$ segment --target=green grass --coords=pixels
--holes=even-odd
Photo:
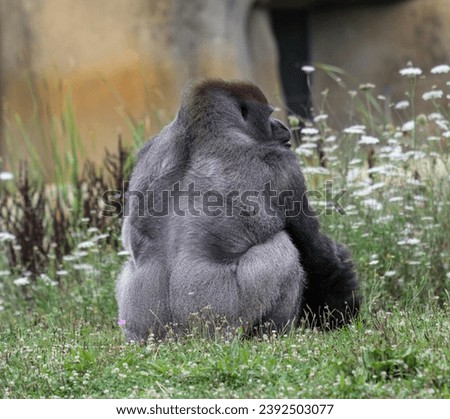
[[[105,313],[107,308],[97,305],[78,309],[74,303],[61,314],[61,307],[53,307],[50,312],[30,314],[24,318],[17,314],[16,323],[2,330],[0,377],[2,397],[25,398],[51,397],[78,398],[82,397],[111,398],[145,397],[204,398],[315,398],[450,397],[449,363],[450,349],[445,343],[450,335],[450,327],[446,313],[435,305],[401,308],[397,305],[386,311],[364,316],[351,327],[335,333],[322,333],[308,329],[296,331],[286,336],[275,338],[271,336],[261,340],[208,340],[196,335],[145,347],[124,344],[119,330],[114,324],[114,312]]]
[[[357,117],[347,125],[365,124],[364,134],[379,139],[375,145],[359,143],[363,135],[332,129],[324,115],[315,122],[318,133],[303,135],[303,144],[298,151],[310,188],[324,192],[324,180],[333,180],[333,196],[343,185],[348,190],[339,201],[347,215],[341,215],[335,210],[323,211],[320,217],[324,231],[350,248],[361,283],[363,302],[361,315],[352,326],[333,332],[298,329],[282,337],[264,336],[260,339],[206,339],[198,334],[141,346],[125,343],[118,325],[114,290],[115,280],[125,258],[103,234],[119,236],[119,226],[105,232],[85,225],[73,232],[73,240],[80,245],[58,266],[49,265],[41,276],[30,275],[19,266],[9,267],[3,252],[10,238],[0,236],[0,391],[2,398],[76,398],[87,397],[106,398],[150,397],[198,398],[450,398],[450,245],[450,190],[449,151],[450,111],[446,102],[436,102],[434,112],[415,117],[416,131],[402,130],[402,124],[413,117],[408,113],[397,127],[387,124],[381,101],[369,87],[351,95]],[[327,158],[327,167],[319,170],[317,148],[322,148]],[[315,195],[315,206],[322,211],[325,203]],[[320,108],[315,115],[323,115]]]

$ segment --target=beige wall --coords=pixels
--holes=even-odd
[[[174,71],[173,61],[165,47],[170,40],[170,35],[166,29],[171,22],[171,2],[121,1],[98,0],[94,1],[48,0],[29,1],[21,0],[2,0],[1,26],[2,58],[1,70],[4,116],[9,120],[13,112],[18,112],[28,126],[36,145],[45,155],[39,134],[33,131],[36,125],[31,122],[34,111],[38,113],[38,119],[45,124],[49,119],[49,114],[59,115],[65,96],[73,91],[73,101],[82,138],[90,157],[98,160],[103,154],[103,146],[110,144],[115,144],[118,132],[128,133],[124,115],[129,114],[139,120],[145,118],[151,122],[149,130],[155,129],[156,119],[150,109],[172,109],[175,93],[173,85]],[[36,90],[37,107],[33,105],[28,79]],[[7,128],[4,120],[3,131]]]
[[[276,48],[270,29],[267,10],[253,7],[253,0],[192,0],[188,2],[181,0],[1,0],[1,25],[1,94],[3,103],[2,154],[6,153],[6,135],[14,130],[11,120],[15,111],[19,114],[32,134],[32,140],[45,159],[48,152],[32,122],[34,114],[43,126],[44,131],[49,130],[49,114],[59,115],[68,92],[72,92],[80,134],[89,157],[98,161],[102,158],[104,146],[115,147],[119,131],[129,141],[131,137],[126,120],[145,121],[146,135],[153,135],[172,119],[176,111],[181,87],[191,78],[205,76],[251,79],[258,83],[275,102],[279,89]],[[34,103],[27,79],[36,90],[37,107]]]
[[[48,147],[42,145],[42,138],[48,137],[52,116],[60,116],[65,97],[72,92],[81,138],[89,157],[97,161],[102,158],[104,147],[115,148],[118,132],[129,142],[131,137],[126,120],[145,121],[145,135],[154,134],[175,115],[181,88],[191,78],[202,76],[249,79],[257,82],[276,105],[283,97],[279,83],[277,47],[271,29],[268,2],[246,0],[0,0],[0,94],[1,102],[0,151],[5,157],[7,137],[13,132],[13,152],[24,153],[15,139],[20,134],[14,126],[15,112],[19,115],[44,161],[48,161]],[[311,48],[313,61],[337,65],[355,77],[358,82],[374,82],[380,92],[398,101],[404,90],[404,81],[397,73],[410,60],[427,71],[436,64],[450,62],[450,0],[406,0],[377,6],[360,5],[343,8],[322,8],[311,15]],[[314,79],[316,93],[330,86],[335,92],[330,99],[336,122],[344,125],[347,117],[343,103],[348,94],[336,88],[331,81],[316,71]],[[301,7],[321,2],[301,0],[289,0],[289,7]],[[64,138],[64,127],[58,127],[58,135]]]
[[[419,94],[425,89],[429,90],[434,82],[429,71],[434,65],[450,63],[450,0],[412,0],[377,6],[368,6],[353,8],[341,8],[332,13],[325,10],[313,13],[311,20],[312,40],[311,50],[313,55],[312,61],[330,64],[343,68],[347,73],[345,80],[349,89],[357,88],[359,83],[375,83],[377,94],[382,94],[395,101],[405,98],[404,93],[408,84],[399,74],[399,69],[404,68],[409,60],[427,74],[427,83],[418,83]],[[341,89],[322,72],[315,72],[314,77],[315,95],[330,87],[329,103],[334,111],[334,118],[340,125],[347,123],[349,109],[341,105],[348,102],[347,89]],[[425,103],[419,102],[423,109]]]

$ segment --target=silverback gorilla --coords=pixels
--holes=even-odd
[[[119,314],[127,339],[144,342],[151,333],[156,339],[163,338],[168,326],[185,331],[194,316],[225,319],[228,325],[243,328],[249,334],[259,326],[269,324],[279,332],[307,317],[310,324],[333,328],[345,324],[357,314],[359,306],[358,285],[349,254],[345,248],[322,233],[315,213],[308,204],[305,181],[296,156],[289,148],[290,131],[281,121],[270,117],[273,109],[259,88],[249,83],[207,79],[190,83],[184,90],[176,119],[140,150],[129,186],[122,235],[125,248],[131,255],[119,276],[116,292]]]

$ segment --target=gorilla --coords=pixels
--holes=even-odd
[[[194,318],[225,319],[229,327],[242,327],[246,334],[265,324],[281,332],[305,319],[311,325],[332,328],[344,325],[357,315],[359,307],[358,284],[349,252],[345,248],[322,233],[315,213],[308,203],[305,181],[296,156],[289,146],[290,131],[282,122],[271,117],[273,110],[261,90],[252,83],[208,79],[189,83],[184,89],[176,119],[151,140],[139,151],[130,182],[122,230],[122,241],[130,256],[118,278],[116,290],[120,321],[128,340],[145,341],[151,333],[157,340],[163,338],[169,326],[179,332],[188,330]]]

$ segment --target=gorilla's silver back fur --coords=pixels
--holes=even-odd
[[[280,121],[270,118],[271,108],[262,92],[251,83],[204,80],[189,84],[184,91],[177,118],[144,146],[139,153],[130,184],[127,204],[128,214],[124,217],[122,238],[125,248],[131,255],[118,278],[116,295],[119,308],[119,319],[124,320],[126,338],[142,342],[152,333],[157,339],[163,337],[168,325],[178,330],[186,330],[193,317],[224,318],[231,327],[243,326],[250,334],[252,329],[268,321],[278,331],[297,322],[307,311],[315,324],[322,324],[324,308],[328,305],[328,324],[333,327],[344,323],[358,311],[357,284],[347,250],[320,232],[317,219],[307,203],[305,182],[296,155],[286,146],[290,133]],[[283,191],[291,191],[290,200],[301,204],[303,210],[295,216],[286,216],[283,204],[274,211],[266,211],[267,197],[262,193],[268,186],[278,194]],[[155,204],[153,213],[143,206],[149,202]],[[178,193],[189,198],[174,197]],[[250,199],[242,201],[243,195]]]

